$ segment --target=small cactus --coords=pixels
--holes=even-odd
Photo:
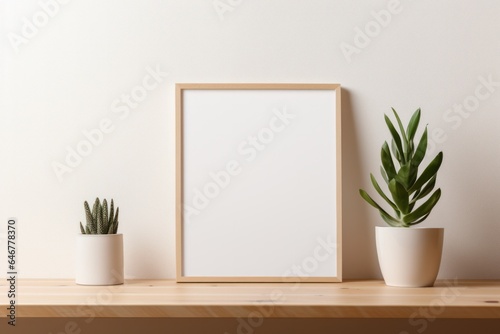
[[[99,198],[96,198],[91,212],[89,205],[87,201],[84,202],[84,206],[86,218],[86,223],[84,227],[80,221],[80,230],[82,234],[116,234],[118,229],[118,223],[119,207],[116,208],[116,214],[114,211],[114,206],[113,199],[111,200],[110,209],[108,213],[108,204],[105,198],[101,204]]]

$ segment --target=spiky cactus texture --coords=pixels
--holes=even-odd
[[[116,214],[114,211],[114,206],[113,199],[111,200],[110,209],[108,213],[108,204],[105,198],[101,204],[99,198],[96,198],[91,212],[90,207],[87,201],[84,202],[84,206],[86,217],[86,223],[84,227],[80,221],[80,230],[82,234],[116,234],[118,229],[118,225],[119,207],[116,208]]]

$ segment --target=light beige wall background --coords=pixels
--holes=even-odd
[[[444,254],[440,278],[500,278],[500,223],[498,218],[500,174],[499,115],[500,103],[500,3],[493,0],[471,1],[396,1],[270,0],[108,1],[50,0],[13,2],[0,0],[0,95],[0,218],[5,222],[10,215],[18,218],[19,277],[73,277],[74,240],[80,220],[84,219],[83,200],[113,197],[121,209],[121,232],[125,233],[126,271],[127,278],[174,278],[174,83],[179,82],[247,82],[340,83],[343,87],[344,278],[380,278],[374,243],[374,226],[383,224],[377,213],[360,200],[357,188],[369,186],[369,171],[378,172],[380,146],[388,136],[382,117],[393,106],[406,120],[417,107],[422,107],[424,124],[428,122],[435,153],[442,149],[446,157],[438,181],[444,192],[440,204],[422,226],[444,226],[446,230]],[[5,249],[5,223],[0,232],[0,249]],[[72,149],[86,153],[84,157],[67,156]],[[94,142],[89,147],[85,134],[92,136]],[[5,272],[5,261],[0,261],[0,272]]]

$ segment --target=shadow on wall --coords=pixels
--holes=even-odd
[[[457,277],[461,279],[500,279],[500,245],[498,241],[500,236],[500,227],[498,216],[498,199],[500,195],[497,179],[500,166],[500,146],[491,144],[488,150],[477,149],[477,140],[472,131],[464,132],[451,139],[455,140],[453,146],[462,148],[458,150],[449,150],[445,152],[447,159],[443,164],[443,171],[440,181],[445,186],[443,199],[438,212],[439,216],[432,217],[433,225],[446,224],[445,231],[445,239],[441,272],[446,272],[446,277]],[[494,141],[497,132],[488,128],[483,130],[481,141],[485,143]],[[493,109],[480,111],[492,115],[497,111]],[[468,203],[457,207],[456,203]],[[456,218],[450,219],[451,213]],[[457,175],[462,176],[458,180]]]
[[[342,104],[341,108],[342,116],[342,210],[343,217],[342,220],[343,237],[342,235],[343,259],[343,277],[346,279],[359,279],[380,278],[381,276],[376,255],[375,237],[374,228],[375,224],[371,220],[368,214],[368,208],[362,200],[359,194],[360,181],[364,176],[360,167],[363,162],[360,155],[359,144],[354,117],[354,108],[352,102],[352,94],[344,88],[342,88]]]

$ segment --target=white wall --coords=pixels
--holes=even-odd
[[[369,171],[378,172],[380,146],[388,136],[382,117],[394,106],[406,120],[419,106],[436,142],[434,153],[444,150],[445,160],[438,181],[444,192],[440,203],[423,226],[445,226],[445,247],[440,278],[500,278],[500,224],[497,213],[500,194],[500,150],[498,128],[500,120],[500,42],[500,2],[492,0],[472,1],[403,1],[397,6],[387,1],[278,0],[230,1],[235,7],[219,16],[211,0],[166,1],[72,1],[48,8],[53,17],[43,14],[37,0],[17,2],[1,1],[1,33],[0,218],[15,216],[19,219],[19,270],[22,277],[73,277],[74,236],[78,233],[78,222],[84,219],[83,200],[91,201],[97,196],[115,199],[121,210],[121,230],[126,236],[126,275],[130,278],[174,278],[174,173],[174,83],[179,82],[245,82],[340,83],[343,87],[344,278],[380,278],[374,243],[374,225],[383,225],[377,213],[362,201],[357,192],[359,187],[369,187]],[[68,148],[75,149],[85,138],[82,132],[97,128],[103,120],[108,131],[99,143],[59,181],[53,169],[53,162],[65,163]],[[133,110],[120,101],[124,94],[139,93],[145,77],[158,68],[161,73],[157,87],[147,92],[147,96]],[[390,8],[395,14],[380,28],[372,13]],[[341,49],[358,42],[359,49],[347,57]],[[459,113],[449,109],[464,103],[475,111]],[[370,29],[370,41],[362,39],[356,29]],[[476,88],[490,78],[496,83],[488,88]],[[5,230],[2,226],[1,244],[5,246]],[[5,261],[0,261],[0,272],[5,272]],[[39,27],[28,29],[34,18]]]

